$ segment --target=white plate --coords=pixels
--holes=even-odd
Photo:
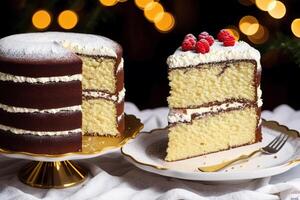
[[[228,181],[238,181],[247,180],[271,176],[285,172],[299,164],[300,164],[300,136],[297,131],[288,129],[288,128],[273,121],[267,121],[263,120],[262,127],[263,140],[262,143],[236,148],[229,150],[189,159],[173,162],[165,162],[164,159],[167,142],[167,129],[156,129],[149,133],[142,133],[137,137],[121,148],[122,154],[132,163],[140,169],[165,176],[189,180],[208,181],[215,181],[219,182]],[[290,135],[289,139],[282,149],[277,154],[269,155],[258,154],[258,155],[246,161],[238,163],[218,172],[202,172],[197,169],[198,167],[208,165],[220,163],[225,160],[234,158],[242,154],[248,153],[258,148],[267,144],[279,134],[289,134]]]

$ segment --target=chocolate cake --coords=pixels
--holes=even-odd
[[[0,39],[0,148],[17,151],[21,151],[33,153],[58,154],[70,152],[81,151],[82,143],[82,135],[91,135],[96,136],[101,135],[119,137],[124,131],[124,98],[125,94],[122,49],[119,44],[107,38],[99,36],[86,34],[53,32],[38,33],[18,34]]]
[[[170,110],[168,118],[169,124],[168,143],[166,161],[174,161],[225,150],[232,148],[255,143],[261,141],[260,120],[260,109],[262,105],[260,85],[260,76],[261,72],[260,57],[260,53],[243,41],[239,41],[235,42],[233,37],[227,32],[223,30],[218,34],[218,40],[215,40],[205,32],[198,36],[199,42],[191,35],[186,37],[181,47],[177,49],[175,53],[168,58],[167,62],[169,66],[169,78],[171,90],[168,98],[168,102]]]

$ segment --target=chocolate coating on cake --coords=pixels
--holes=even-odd
[[[15,113],[7,112],[1,109],[0,110],[0,124],[20,129],[35,131],[63,131],[77,129],[81,128],[82,115],[80,111],[70,111],[54,113],[37,113],[39,112],[31,113]]]
[[[78,74],[82,74],[82,62],[74,53],[74,56],[68,58],[68,60],[62,60],[58,61],[54,60],[29,60],[31,59],[23,60],[18,60],[11,58],[0,56],[0,72],[19,76],[34,77],[43,77],[62,76]]]
[[[62,154],[70,152],[77,152],[82,150],[82,133],[71,133],[67,135],[57,136],[42,136],[44,137],[39,136],[26,134],[22,135],[16,134],[6,131],[0,130],[0,147],[7,150],[25,152],[33,153],[38,154],[48,154],[53,155],[58,154]]]
[[[18,107],[32,108],[43,109],[57,108],[66,107],[77,105],[81,105],[82,101],[81,82],[79,81],[64,82],[41,84],[21,83],[17,83],[10,81],[0,81],[0,103],[3,104]]]

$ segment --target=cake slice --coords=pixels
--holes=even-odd
[[[261,69],[259,52],[243,41],[235,42],[230,34],[223,31],[223,33],[228,35],[227,41],[221,39],[207,42],[203,41],[206,37],[213,38],[205,33],[197,43],[193,37],[184,40],[183,45],[172,55],[168,58],[167,62],[169,66],[169,84],[171,88],[168,102],[170,110],[168,118],[169,124],[168,143],[166,161],[174,161],[225,150],[232,148],[255,143],[261,141],[260,122],[260,108],[262,104],[260,86],[260,75]]]

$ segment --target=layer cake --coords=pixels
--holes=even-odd
[[[17,34],[0,39],[0,148],[33,153],[56,154],[81,151],[82,143],[82,135],[91,135],[98,136],[102,135],[119,137],[124,131],[124,97],[125,96],[123,63],[121,46],[108,38],[94,35],[74,33],[50,32],[37,33]]]
[[[260,120],[260,109],[262,105],[260,85],[260,76],[261,72],[260,57],[260,53],[245,42],[241,41],[235,42],[233,38],[229,33],[225,31],[230,36],[226,41],[218,35],[219,40],[202,41],[207,37],[211,37],[205,32],[199,35],[198,43],[195,38],[189,39],[185,39],[181,47],[177,49],[175,53],[169,57],[167,61],[169,68],[169,84],[171,88],[168,102],[170,110],[168,118],[169,124],[168,143],[166,161],[174,161],[225,150],[232,148],[255,143],[261,141]]]

